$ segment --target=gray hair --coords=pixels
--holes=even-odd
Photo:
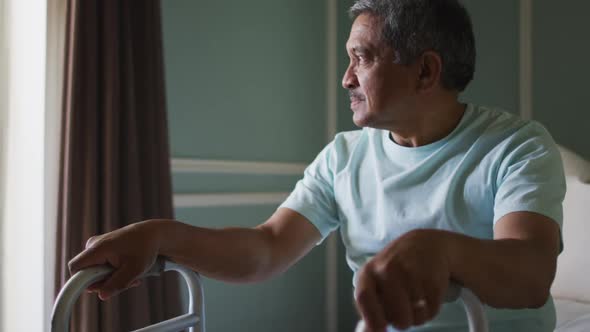
[[[382,38],[394,49],[396,56],[395,62],[400,64],[407,65],[412,63],[426,51],[435,51],[441,57],[443,65],[441,76],[442,85],[448,89],[463,91],[473,78],[475,67],[475,41],[470,17],[463,5],[457,0],[357,0],[349,10],[351,18],[355,19],[362,14],[374,15],[382,20],[383,24]]]

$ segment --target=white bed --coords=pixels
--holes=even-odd
[[[567,185],[567,192],[564,204],[564,224],[563,228],[564,250],[559,257],[556,277],[552,289],[552,293],[555,300],[557,315],[557,325],[556,332],[590,332],[590,260],[587,254],[590,250],[590,163],[565,148],[560,148],[564,163]]]

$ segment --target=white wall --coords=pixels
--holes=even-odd
[[[6,39],[7,32],[5,4],[3,0],[0,0],[0,239],[2,239],[4,219],[4,208],[5,166],[5,146],[6,141],[5,134],[7,129],[8,111],[6,100],[7,85],[8,77],[8,55]],[[3,246],[0,244],[0,285],[2,284],[4,260],[3,257]],[[0,327],[1,325],[3,312],[2,305],[2,301],[0,300]],[[0,299],[3,297],[2,289],[0,287]]]
[[[64,9],[62,1],[30,0],[0,0],[4,5],[4,15],[0,17],[8,37],[2,40],[9,46],[3,54],[8,57],[1,69],[3,90],[7,94],[1,98],[3,104],[2,145],[5,149],[4,160],[4,184],[0,180],[4,193],[1,202],[1,229],[0,320],[0,331],[47,331],[48,316],[52,302],[53,282],[53,239],[55,235],[54,218],[56,207],[57,165],[58,156],[59,106],[61,90],[61,69],[63,42],[61,47],[56,43],[60,41],[56,12]],[[48,22],[48,11],[54,15]],[[49,9],[46,2],[52,3]]]
[[[9,44],[9,73],[8,104],[9,110],[6,146],[7,154],[2,243],[3,247],[2,296],[2,331],[43,331],[43,277],[44,273],[43,250],[44,239],[43,232],[43,162],[45,59],[46,8],[43,0],[7,1],[8,40]]]

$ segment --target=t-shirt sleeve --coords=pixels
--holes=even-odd
[[[288,197],[278,208],[288,208],[297,212],[307,218],[319,231],[322,237],[318,244],[322,242],[332,231],[338,228],[339,224],[334,192],[334,175],[331,167],[335,156],[334,144],[330,143],[321,151],[313,162],[306,168],[303,178],[297,182],[295,188]]]
[[[494,207],[494,224],[505,215],[512,212],[525,211],[538,213],[553,219],[562,229],[563,217],[563,211],[562,204],[565,196],[566,186],[562,160],[557,146],[548,132],[540,125],[534,122],[516,132],[507,147],[507,152],[498,169]]]

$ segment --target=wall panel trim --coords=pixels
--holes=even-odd
[[[174,208],[188,208],[211,207],[246,206],[275,205],[279,205],[288,197],[289,193],[285,192],[261,192],[255,193],[252,192],[248,193],[212,193],[178,194],[174,194]]]
[[[332,141],[337,132],[337,104],[339,80],[338,73],[338,0],[326,0],[326,76],[326,134],[327,142]],[[326,332],[338,332],[338,326],[338,239],[335,234],[331,234],[326,241],[326,277],[325,281],[326,311]]]
[[[301,163],[263,162],[261,161],[242,161],[220,160],[190,159],[174,158],[171,161],[172,173],[221,173],[240,174],[263,175],[286,175],[301,176],[308,165]]]

